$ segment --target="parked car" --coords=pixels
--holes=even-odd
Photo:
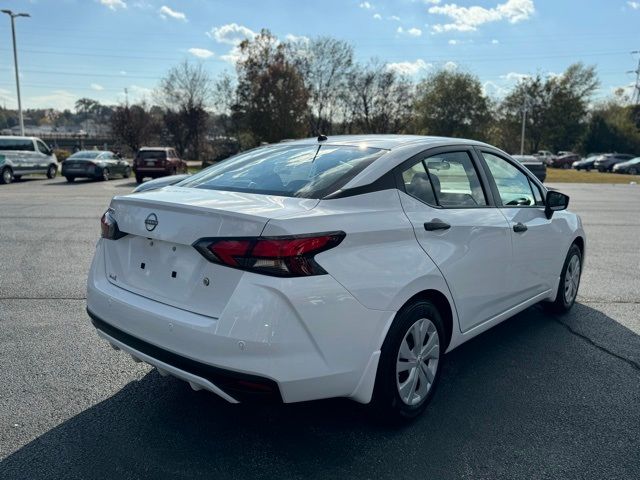
[[[128,179],[131,175],[132,169],[128,162],[116,154],[110,151],[88,150],[83,151],[79,151],[68,157],[62,164],[62,174],[68,182],[74,182],[76,178],[88,178],[106,181],[116,176],[121,176]]]
[[[574,303],[578,289],[586,238],[578,216],[566,210],[570,198],[557,191],[548,191],[534,175],[504,152],[478,141],[435,137],[359,135],[300,140],[261,147],[238,155],[189,177],[177,187],[115,197],[101,220],[102,239],[98,242],[88,279],[87,310],[99,335],[136,359],[189,382],[193,389],[206,389],[233,403],[257,397],[290,403],[330,397],[345,397],[372,405],[387,418],[410,419],[424,411],[440,378],[443,355],[494,325],[542,300],[554,311],[567,312]]]
[[[640,157],[636,157],[632,159],[625,162],[618,163],[613,166],[612,171],[615,173],[624,173],[634,175],[640,174]]]
[[[172,175],[187,173],[187,166],[186,162],[180,159],[175,149],[167,147],[143,147],[138,151],[134,161],[133,169],[134,169],[136,181],[139,185],[147,177],[155,178]]]
[[[546,178],[546,172],[547,168],[545,164],[538,157],[531,155],[526,156],[516,155],[511,156],[518,161],[533,173],[541,182],[544,182]]]
[[[556,156],[558,156],[558,157],[571,154],[572,156],[574,153],[575,152],[567,151],[558,151]]]
[[[541,159],[545,165],[550,166],[551,166],[552,162],[555,157],[552,152],[545,150],[541,150],[536,153],[533,155]]]
[[[603,154],[594,154],[592,153],[581,159],[574,162],[571,167],[577,170],[584,170],[589,171],[594,168],[594,162]]]
[[[597,158],[593,165],[599,172],[610,172],[613,167],[616,163],[621,163],[631,159],[635,156],[624,153],[607,153]]]
[[[566,154],[562,156],[554,157],[551,161],[551,166],[554,168],[570,169],[573,163],[580,160],[580,157],[576,154]]]
[[[58,171],[58,163],[56,157],[51,148],[38,138],[34,137],[6,136],[0,136],[0,184],[6,184],[10,183],[14,180],[19,180],[23,175],[42,174],[46,175],[50,179],[54,178]]]
[[[190,176],[189,174],[181,174],[179,175],[175,175],[164,177],[159,178],[147,181],[138,185],[132,192],[135,193],[152,190],[156,190],[164,187],[173,185],[181,181]]]

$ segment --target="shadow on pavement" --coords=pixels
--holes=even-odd
[[[40,436],[7,458],[0,464],[0,478],[334,478],[340,477],[393,478],[640,478],[640,375],[636,369],[570,332],[558,319],[546,315],[540,307],[533,307],[455,350],[446,357],[441,385],[426,414],[414,423],[398,429],[384,428],[372,420],[363,406],[341,399],[282,406],[230,405],[205,392],[193,392],[184,382],[160,377],[155,370],[106,399]],[[640,338],[604,314],[580,304],[570,315],[577,318],[588,313],[606,329],[610,338],[633,342],[640,348]]]

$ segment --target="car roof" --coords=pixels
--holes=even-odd
[[[4,140],[7,139],[28,140],[39,140],[39,138],[38,137],[28,136],[21,136],[7,135],[5,136],[0,136],[0,139]]]
[[[320,144],[324,145],[345,146],[364,146],[382,149],[391,150],[411,145],[414,146],[421,146],[426,148],[442,145],[477,145],[490,146],[485,143],[467,139],[444,137],[432,136],[410,135],[376,134],[364,134],[360,135],[342,135],[328,136],[326,140],[319,142],[317,137],[287,141],[287,145],[316,145]]]
[[[74,155],[90,153],[102,154],[103,153],[112,153],[111,151],[107,150],[81,150],[71,154]]]
[[[142,147],[138,150],[141,151],[151,151],[166,150],[173,149],[173,147]]]

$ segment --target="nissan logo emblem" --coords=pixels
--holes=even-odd
[[[153,231],[156,227],[158,224],[158,220],[156,214],[152,213],[146,217],[144,223],[147,230],[148,231]]]

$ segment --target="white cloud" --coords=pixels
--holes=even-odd
[[[213,56],[214,54],[215,53],[207,49],[193,47],[188,49],[188,52],[197,57],[203,59],[209,58]]]
[[[441,0],[424,0],[422,1],[426,4],[433,4],[431,5],[439,4]]]
[[[458,44],[458,41],[454,39],[452,39],[448,41],[449,46],[450,45],[454,45]]]
[[[531,75],[522,73],[514,72],[510,72],[508,73],[500,76],[500,78],[513,82],[518,82],[522,80],[531,77],[529,76]]]
[[[105,6],[114,11],[118,9],[118,8],[125,9],[127,8],[127,5],[125,1],[121,0],[100,0],[100,3]]]
[[[252,39],[258,34],[247,27],[234,23],[219,26],[214,28],[206,34],[211,38],[220,43],[224,43],[232,45],[237,45],[246,39]]]
[[[500,42],[496,39],[492,39],[491,43],[495,45],[495,44],[499,44]]]
[[[640,9],[640,2],[634,1],[629,1],[628,0],[627,5],[633,9]]]
[[[458,66],[455,62],[451,61],[449,61],[445,63],[443,67],[445,70],[452,71],[457,69],[458,67]]]
[[[373,18],[377,20],[381,20],[382,18],[383,17],[379,14],[377,13],[373,15]]]
[[[414,27],[409,29],[403,29],[403,27],[398,27],[397,32],[399,34],[405,34],[411,36],[418,37],[422,35],[422,30],[419,29]]]
[[[220,56],[220,59],[233,65],[234,65],[238,62],[241,57],[240,48],[236,45],[226,54]]]
[[[176,11],[167,6],[162,6],[159,10],[159,15],[164,19],[170,17],[174,19],[184,21],[186,22],[187,20],[185,13]]]
[[[484,95],[491,97],[503,97],[507,94],[509,90],[507,88],[503,87],[492,81],[486,81],[483,85],[483,91]]]
[[[387,65],[387,69],[394,71],[402,75],[414,76],[424,71],[433,67],[431,63],[426,63],[423,59],[418,59],[413,62],[408,61],[402,62],[391,63]]]
[[[374,8],[372,4],[367,1],[365,1],[359,4],[360,9],[361,8],[369,10]]]
[[[49,94],[45,95],[26,97],[24,104],[25,108],[42,108],[44,105],[47,108],[51,108],[59,110],[63,110],[67,109],[72,110],[75,108],[75,101],[80,97],[66,90],[55,90]]]
[[[399,21],[401,20],[399,16],[393,15],[389,17],[389,20],[395,21]]]
[[[299,42],[303,43],[307,43],[311,40],[309,38],[303,35],[298,36],[293,34],[288,34],[285,36],[285,40],[289,42],[297,43]]]
[[[506,2],[499,4],[492,8],[485,8],[480,6],[462,7],[455,4],[436,5],[429,8],[427,12],[437,15],[444,15],[450,19],[452,23],[437,24],[432,27],[433,33],[440,33],[450,31],[475,31],[480,26],[487,23],[506,20],[511,23],[516,23],[526,20],[532,16],[535,11],[533,0],[506,0]]]
[[[90,88],[96,91],[100,91],[104,90],[104,87],[102,85],[95,83],[91,83]]]
[[[119,75],[127,75],[127,72],[123,70],[122,69],[119,73],[121,74]]]

